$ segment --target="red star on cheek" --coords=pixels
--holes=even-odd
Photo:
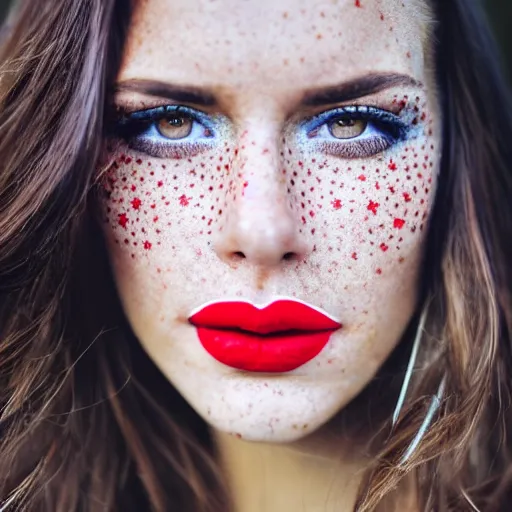
[[[370,201],[367,207],[367,210],[371,211],[375,216],[377,214],[377,210],[380,205],[376,202],[370,200]]]
[[[397,218],[395,218],[394,221],[394,227],[398,229],[402,229],[405,224],[405,220]]]
[[[126,226],[128,222],[128,219],[126,213],[122,213],[124,214],[119,214],[119,217],[118,222],[120,226],[126,229]]]
[[[189,202],[189,200],[192,198],[186,197],[186,196],[184,193],[183,195],[179,197],[180,205],[184,206],[188,206]]]

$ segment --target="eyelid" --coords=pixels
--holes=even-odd
[[[346,159],[368,158],[381,153],[392,147],[396,144],[409,138],[412,128],[410,124],[393,113],[373,106],[356,106],[352,105],[334,108],[304,119],[301,125],[300,137],[305,145],[316,151]],[[330,123],[341,118],[366,121],[366,129],[359,135],[345,139],[335,137],[328,128]]]
[[[388,111],[376,107],[368,106],[359,106],[353,105],[334,108],[309,117],[303,121],[302,126],[310,133],[329,121],[338,117],[345,117],[372,122],[377,125],[393,126],[399,132],[403,135],[409,126],[398,116]]]
[[[134,123],[145,123],[150,124],[165,118],[166,116],[176,114],[183,114],[200,123],[206,128],[211,131],[216,130],[216,124],[212,118],[207,114],[197,109],[182,105],[165,105],[148,109],[133,112],[128,114],[124,113],[120,118],[118,122],[121,128]]]

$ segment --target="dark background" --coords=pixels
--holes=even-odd
[[[492,23],[495,29],[495,34],[498,41],[501,44],[504,62],[507,68],[509,79],[512,78],[512,0],[487,0],[483,3],[486,5]],[[452,0],[443,0],[447,2]]]
[[[482,0],[487,9],[493,26],[495,30],[496,37],[502,48],[503,58],[509,78],[512,78],[512,0]],[[0,19],[2,21],[12,0],[0,0]],[[46,0],[30,0],[34,2],[41,2]],[[448,2],[453,0],[442,0]]]

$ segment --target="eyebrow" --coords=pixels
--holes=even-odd
[[[319,89],[313,89],[306,92],[303,97],[302,102],[308,106],[318,106],[349,101],[360,98],[383,91],[390,88],[399,86],[422,87],[422,83],[408,75],[393,73],[389,74],[369,74],[344,83]]]
[[[344,102],[374,94],[393,87],[402,86],[422,87],[422,83],[408,75],[393,73],[387,74],[370,74],[339,84],[318,89],[312,89],[305,92],[302,99],[302,103],[307,106],[318,106]],[[206,107],[216,105],[217,102],[213,94],[201,88],[190,86],[181,86],[164,82],[142,79],[131,79],[116,84],[114,92],[134,92],[156,97],[165,98],[180,102],[186,102]]]
[[[202,89],[191,86],[180,86],[158,81],[139,79],[130,79],[116,84],[115,92],[134,92],[141,93],[146,95],[170,99],[175,101],[191,103],[203,106],[211,106],[217,104],[214,95]]]

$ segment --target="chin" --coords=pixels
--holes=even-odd
[[[328,420],[320,421],[304,423],[299,424],[280,421],[279,424],[257,425],[252,425],[242,421],[233,421],[230,428],[226,428],[225,421],[221,423],[209,421],[208,423],[213,429],[223,433],[228,434],[245,441],[257,443],[282,444],[291,443],[301,440],[314,432],[324,424]]]
[[[356,393],[355,389],[350,394],[346,388],[316,385],[311,383],[307,384],[299,384],[291,379],[281,379],[274,381],[245,380],[231,379],[229,383],[216,382],[217,386],[209,386],[207,393],[194,394],[187,397],[190,404],[212,429],[252,442],[279,443],[290,443],[301,439],[313,433],[334,417],[352,398]]]

